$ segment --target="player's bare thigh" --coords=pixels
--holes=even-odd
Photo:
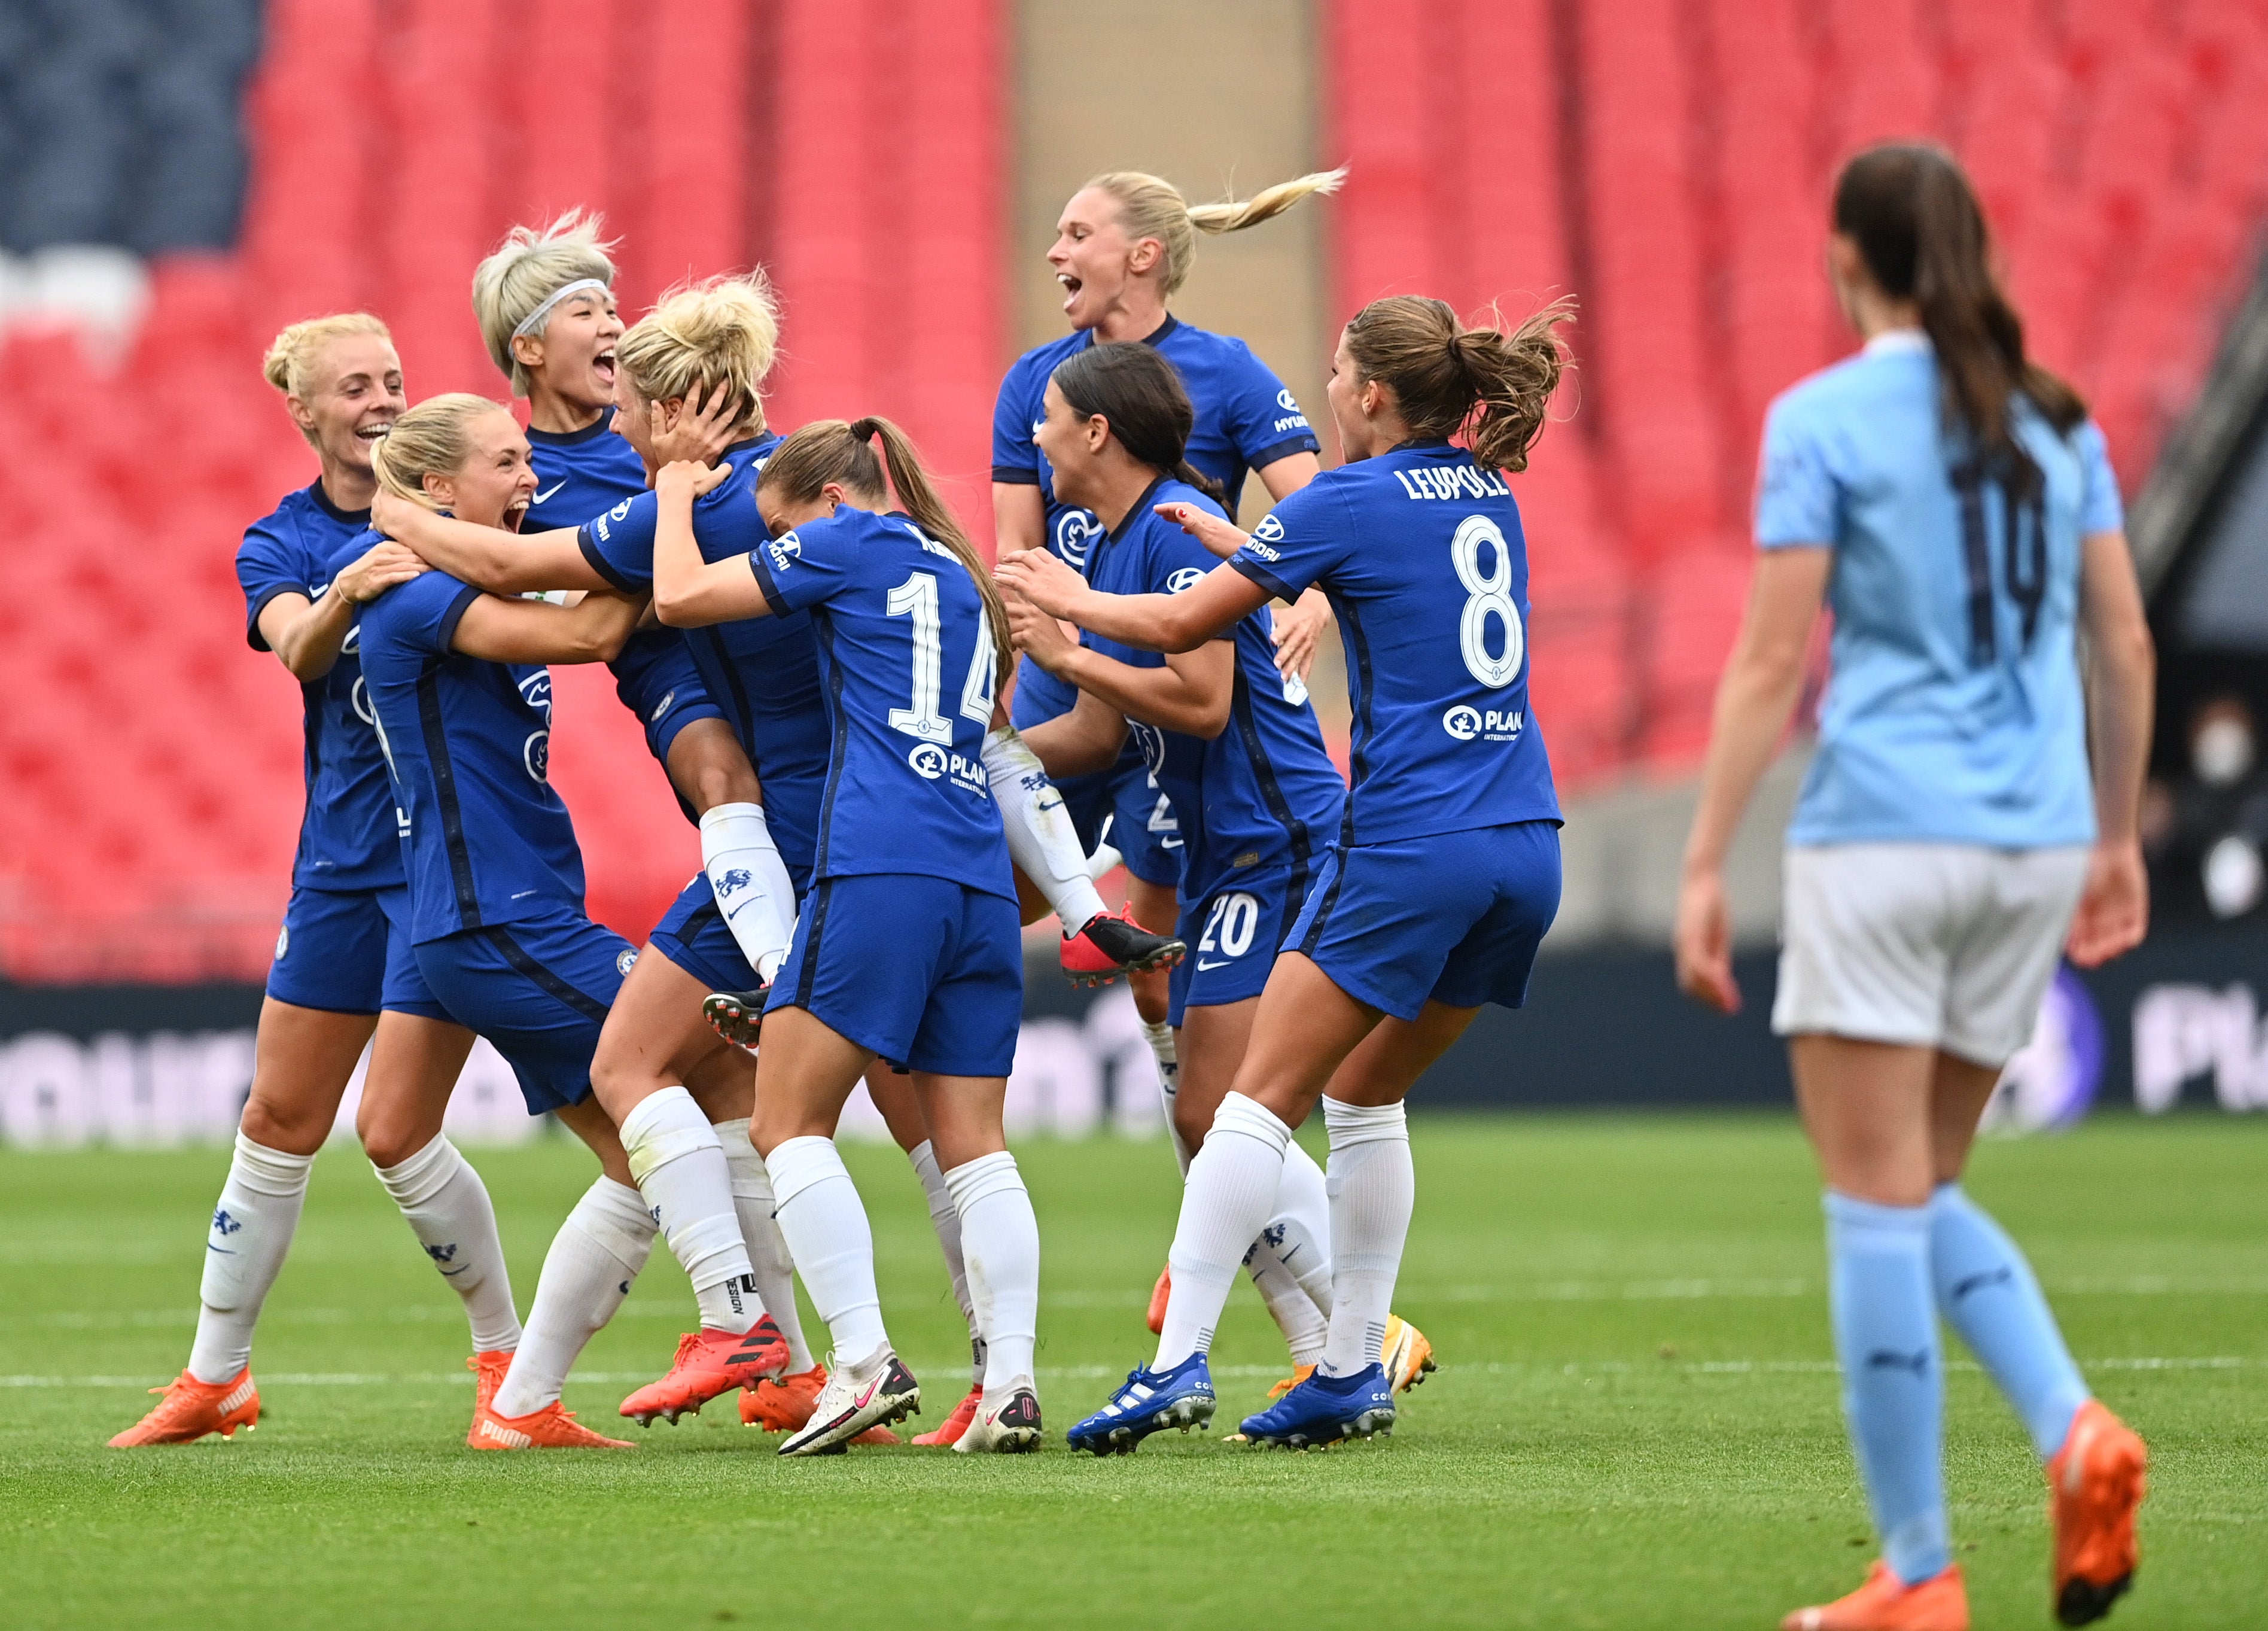
[[[748,1116],[753,1101],[755,1065],[746,1052],[722,1039],[703,1016],[701,1007],[709,987],[649,944],[640,953],[617,993],[600,1037],[591,1068],[594,1094],[617,1125],[643,1099],[670,1086],[684,1085],[712,1122]]]
[[[453,1022],[390,1010],[379,1016],[370,1064],[357,1117],[357,1133],[370,1161],[381,1169],[395,1167],[428,1146],[440,1133],[448,1103],[475,1040],[475,1033]]]
[[[268,996],[263,1001],[256,1030],[254,1078],[239,1125],[245,1137],[265,1148],[302,1156],[315,1154],[331,1131],[347,1084],[379,1022],[376,1015],[341,1013],[300,1007]]]

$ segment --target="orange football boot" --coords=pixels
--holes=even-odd
[[[807,1423],[828,1374],[824,1365],[816,1365],[808,1370],[777,1378],[766,1378],[741,1391],[739,1405],[742,1424],[771,1432],[796,1432]],[[887,1427],[877,1425],[849,1441],[857,1445],[887,1445],[902,1442]]]
[[[607,1437],[580,1425],[571,1412],[556,1400],[539,1410],[519,1417],[502,1417],[486,1402],[478,1407],[466,1443],[478,1450],[521,1450],[534,1449],[634,1449],[632,1443]]]
[[[476,1413],[488,1407],[506,1374],[513,1355],[513,1350],[489,1350],[477,1352],[467,1360],[468,1369],[475,1374],[475,1397]]]
[[[1313,1364],[1295,1364],[1292,1374],[1287,1377],[1280,1379],[1272,1385],[1266,1397],[1271,1400],[1278,1399],[1311,1377],[1317,1368]]]
[[[228,1383],[210,1385],[196,1379],[186,1370],[166,1387],[149,1390],[163,1398],[137,1424],[109,1440],[109,1447],[119,1448],[188,1443],[215,1433],[230,1438],[239,1426],[249,1431],[256,1428],[260,1409],[259,1395],[247,1367]]]
[[[1423,1383],[1426,1376],[1439,1368],[1432,1344],[1421,1331],[1398,1316],[1389,1313],[1383,1334],[1381,1361],[1395,1391],[1406,1392]]]
[[[1831,1604],[1799,1609],[1782,1619],[1780,1631],[1969,1631],[1970,1621],[1962,1578],[1958,1565],[1952,1565],[1928,1580],[1907,1587],[1883,1561],[1877,1560],[1863,1586]]]
[[[2047,1465],[2055,1539],[2053,1573],[2054,1609],[2060,1624],[2078,1627],[2102,1618],[2129,1587],[2139,1561],[2134,1515],[2146,1493],[2146,1451],[2143,1441],[2100,1403],[2090,1399],[2076,1413],[2064,1444]]]
[[[1161,1271],[1153,1288],[1146,1316],[1147,1328],[1152,1335],[1160,1335],[1171,1292],[1170,1264]]]
[[[619,1406],[620,1413],[646,1426],[658,1415],[674,1424],[683,1413],[696,1413],[711,1399],[769,1377],[778,1377],[788,1362],[788,1349],[774,1321],[767,1313],[743,1334],[707,1328],[681,1336],[671,1369],[664,1377],[633,1392]]]
[[[951,1446],[956,1443],[970,1426],[982,1405],[983,1391],[981,1385],[973,1387],[936,1429],[916,1436],[913,1443],[923,1446]]]

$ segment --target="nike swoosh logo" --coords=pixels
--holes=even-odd
[[[224,1255],[235,1255],[238,1253],[232,1249],[221,1248],[208,1242],[208,1251],[220,1253]]]
[[[468,1271],[472,1266],[468,1264],[458,1269],[453,1271],[445,1269],[440,1271],[445,1277],[454,1277]]]
[[[1221,967],[1227,966],[1232,960],[1225,959],[1217,961],[1210,962],[1200,960],[1197,965],[1199,971],[1203,971]]]
[[[853,1402],[853,1411],[862,1410],[869,1404],[879,1389],[880,1380],[879,1376],[875,1381],[870,1384],[864,1392],[856,1397]]]
[[[561,491],[568,483],[563,480],[547,491],[540,491],[534,494],[531,500],[531,505],[541,505]]]

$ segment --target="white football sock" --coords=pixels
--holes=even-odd
[[[1175,1122],[1178,1081],[1177,1042],[1169,1022],[1138,1021],[1143,1035],[1156,1059],[1160,1093],[1167,1128],[1182,1175],[1186,1180],[1192,1155]]]
[[[809,1370],[815,1362],[802,1330],[794,1285],[792,1260],[775,1218],[776,1204],[769,1175],[748,1139],[748,1118],[712,1124],[725,1155],[734,1204],[760,1301],[774,1320],[789,1348],[789,1374]]]
[[[565,1376],[592,1336],[614,1317],[647,1258],[658,1228],[639,1192],[601,1175],[575,1204],[548,1251],[519,1345],[491,1404],[495,1414],[510,1418],[524,1416],[559,1400]]]
[[[188,1370],[199,1381],[217,1384],[233,1380],[246,1368],[261,1308],[280,1270],[297,1227],[314,1156],[292,1155],[258,1145],[239,1132],[229,1171],[210,1222],[201,1288],[201,1308]]]
[[[657,1212],[672,1251],[685,1268],[695,1291],[703,1328],[746,1332],[766,1312],[756,1289],[732,1187],[730,1172],[718,1133],[683,1086],[672,1086],[646,1096],[622,1118],[619,1132],[631,1172],[646,1203]]]
[[[1414,1172],[1403,1105],[1361,1107],[1340,1103],[1327,1097],[1322,1101],[1330,1140],[1328,1173],[1334,1301],[1322,1374],[1345,1376],[1379,1361],[1386,1322],[1414,1204]]]
[[[720,911],[744,956],[763,980],[769,982],[784,959],[792,937],[796,905],[792,879],[778,853],[760,804],[741,802],[717,805],[702,815],[699,823],[703,866]]]
[[[778,1223],[817,1311],[828,1325],[833,1344],[832,1363],[856,1369],[888,1345],[875,1284],[871,1226],[857,1191],[831,1139],[806,1136],[788,1140],[774,1148],[765,1162],[773,1183]]]
[[[1123,863],[1123,854],[1108,841],[1099,844],[1096,850],[1087,858],[1086,870],[1091,879],[1098,882]]]
[[[1086,856],[1061,797],[1039,760],[1011,725],[989,732],[980,752],[995,802],[1000,812],[1012,862],[1050,902],[1066,934],[1074,934],[1106,909],[1088,870]]]
[[[1331,1306],[1329,1202],[1323,1171],[1295,1140],[1288,1145],[1277,1200],[1278,1210],[1247,1254],[1245,1266],[1286,1341],[1295,1365],[1316,1365],[1324,1349]]]
[[[1033,1379],[1039,1288],[1040,1244],[1035,1213],[1012,1155],[1004,1150],[963,1163],[943,1175],[960,1214],[970,1288],[988,1354],[982,1386],[996,1392],[1019,1380]]]
[[[484,1353],[515,1348],[521,1335],[491,1200],[480,1177],[444,1133],[394,1167],[372,1169],[441,1275],[463,1301],[475,1351]]]
[[[937,1162],[932,1143],[926,1140],[907,1154],[923,1188],[933,1226],[948,1272],[954,1294],[968,1328],[972,1355],[972,1385],[982,1388],[987,1367],[986,1337],[976,1313],[964,1250],[962,1221],[946,1181]]]
[[[1167,1369],[1210,1347],[1223,1306],[1246,1252],[1274,1212],[1291,1129],[1271,1112],[1247,1096],[1231,1091],[1225,1098],[1204,1143],[1191,1163],[1170,1257],[1172,1288],[1152,1369]]]

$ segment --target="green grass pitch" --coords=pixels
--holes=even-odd
[[[1829,1367],[1816,1185],[1794,1125],[1779,1118],[1417,1119],[1419,1207],[1397,1304],[1432,1334],[1444,1362],[1388,1441],[1296,1456],[1170,1435],[1110,1462],[1066,1453],[1059,1433],[1149,1349],[1140,1312],[1170,1233],[1176,1185],[1162,1145],[1035,1143],[1020,1152],[1043,1229],[1041,1385],[1053,1442],[1039,1456],[980,1462],[910,1448],[784,1463],[725,1401],[619,1455],[482,1455],[462,1447],[471,1398],[462,1317],[352,1149],[326,1154],[254,1356],[267,1415],[236,1443],[124,1453],[103,1447],[187,1356],[203,1230],[224,1154],[0,1154],[0,1624],[15,1627],[621,1627],[928,1626],[1753,1627],[1855,1584],[1872,1553]],[[1984,1146],[1970,1185],[2026,1243],[2098,1391],[2152,1443],[2141,1577],[2110,1623],[2126,1628],[2268,1625],[2268,1124],[2195,1115],[2153,1124],[2109,1116],[2067,1136]],[[2015,1422],[1973,1367],[1950,1374],[1948,1484],[1978,1627],[2048,1626],[2043,1482]],[[966,1384],[963,1345],[916,1185],[895,1150],[853,1148],[850,1159],[876,1223],[885,1312],[938,1417]],[[691,1299],[661,1249],[630,1301],[569,1384],[568,1404],[608,1428],[622,1394],[666,1364]],[[523,1308],[550,1233],[592,1170],[578,1148],[553,1141],[475,1156],[496,1195]],[[1226,1432],[1282,1368],[1275,1332],[1241,1287],[1214,1354]]]

